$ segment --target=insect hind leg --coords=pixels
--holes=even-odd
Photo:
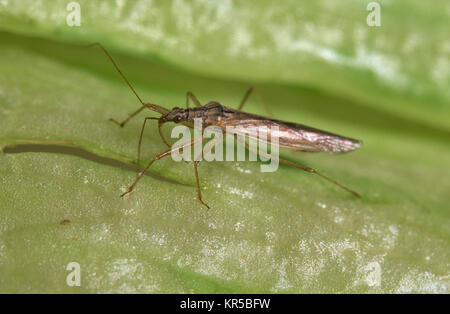
[[[360,194],[353,190],[326,176],[314,169],[303,165],[297,162],[294,162],[280,158],[277,157],[278,161],[283,164],[314,174],[315,174],[324,179],[334,184],[344,190],[348,192],[358,198],[361,198]],[[250,150],[267,158],[272,158],[274,157],[266,153],[260,152],[262,151],[259,152],[255,149],[250,147],[245,141],[239,140],[239,138],[238,137],[239,142],[240,142],[245,145],[245,147],[249,150]]]

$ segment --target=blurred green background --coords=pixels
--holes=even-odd
[[[448,36],[450,8],[449,1],[381,1],[381,26],[372,28],[366,22],[368,1],[176,1],[78,1],[81,9],[81,26],[67,26],[68,1],[0,1],[0,147],[5,153],[0,155],[0,292],[176,292],[268,293],[305,292],[338,293],[449,293],[450,283],[450,179],[450,41]],[[261,173],[257,162],[200,163],[199,170],[204,199],[212,208],[206,211],[196,199],[193,165],[163,159],[151,167],[154,172],[182,184],[149,177],[143,178],[132,195],[122,200],[119,196],[135,177],[135,172],[71,155],[41,152],[11,153],[17,144],[65,144],[130,165],[135,164],[138,138],[143,118],[155,113],[140,114],[122,130],[107,120],[112,117],[120,120],[140,105],[100,50],[82,45],[100,41],[111,53],[143,99],[169,108],[184,105],[186,91],[193,91],[203,104],[211,100],[236,108],[247,87],[254,85],[276,118],[296,122],[363,140],[364,146],[354,153],[339,156],[282,152],[283,156],[318,169],[363,194],[359,201],[319,178],[282,165],[276,173]],[[143,152],[147,160],[165,148],[153,124],[145,134]],[[81,265],[81,287],[71,287],[66,284],[67,264],[74,261]],[[267,114],[256,98],[251,97],[245,111]]]

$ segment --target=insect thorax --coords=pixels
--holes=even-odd
[[[194,118],[198,118],[202,119],[202,122],[207,125],[213,122],[218,120],[223,114],[223,106],[217,102],[212,101],[205,105],[206,106],[191,108],[187,109],[187,121],[194,122]]]

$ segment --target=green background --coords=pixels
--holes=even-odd
[[[381,1],[381,27],[369,27],[366,22],[368,1],[223,1],[81,1],[81,27],[69,27],[66,22],[68,1],[0,1],[0,6],[0,147],[6,152],[0,155],[0,292],[203,292],[244,293],[248,292],[397,293],[449,293],[450,229],[450,124],[450,45],[448,27],[450,7],[448,1]],[[122,130],[107,120],[112,117],[120,120],[140,105],[99,49],[82,47],[97,40],[107,47],[144,100],[170,108],[184,105],[186,91],[193,91],[203,104],[213,99],[229,107],[236,107],[248,87],[253,85],[276,118],[297,122],[363,140],[364,147],[347,155],[306,154],[283,151],[283,156],[318,169],[363,195],[357,200],[320,178],[282,165],[275,173],[260,173],[258,162],[204,162],[198,167],[205,201],[212,207],[207,211],[196,199],[193,165],[163,159],[152,166],[152,171],[173,181],[144,177],[130,196],[119,200],[119,196],[135,177],[135,172],[77,156],[54,153],[8,153],[15,144],[65,144],[130,165],[135,163],[139,130],[145,116],[157,116],[149,112],[138,116]],[[146,160],[165,149],[154,124],[145,133],[143,152]],[[81,287],[69,287],[66,283],[67,263],[74,261],[81,265]],[[245,111],[267,114],[257,98],[251,97]]]

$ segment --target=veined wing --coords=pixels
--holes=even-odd
[[[299,124],[265,117],[238,111],[231,108],[223,107],[223,115],[213,123],[225,130],[231,131],[231,133],[243,135],[256,139],[267,138],[269,139],[274,136],[278,137],[279,141],[279,146],[299,151],[310,152],[343,153],[355,150],[362,146],[362,142],[358,140],[342,136]],[[272,131],[272,127],[276,127],[277,130]]]

